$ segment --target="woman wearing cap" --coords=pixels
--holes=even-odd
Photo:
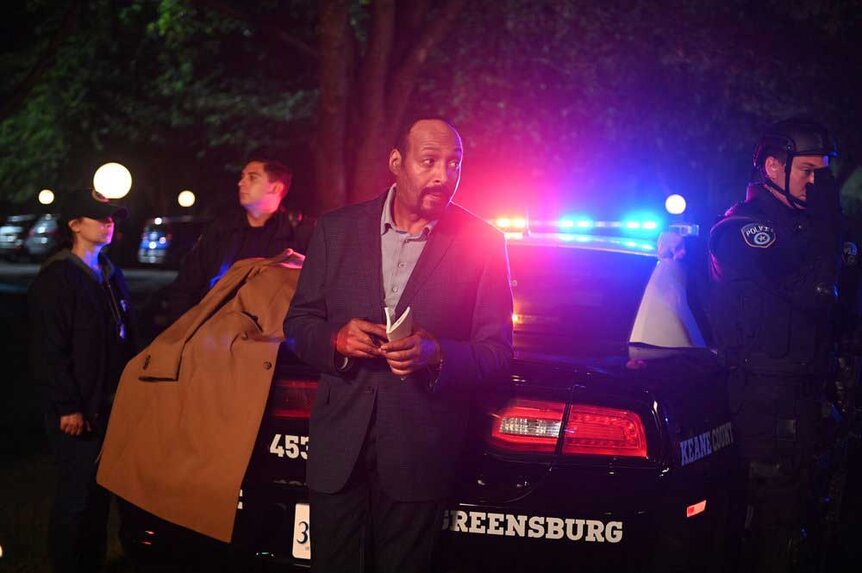
[[[52,511],[49,533],[50,556],[55,571],[98,571],[105,557],[107,523],[110,501],[109,493],[95,483],[96,463],[106,428],[114,393],[123,368],[134,352],[129,312],[129,292],[122,274],[102,251],[113,239],[115,219],[126,216],[125,208],[110,203],[93,191],[71,193],[61,209],[72,239],[71,247],[60,251],[45,262],[28,293],[31,319],[32,361],[36,381],[44,392],[48,431],[58,471],[57,489]]]

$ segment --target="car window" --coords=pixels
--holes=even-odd
[[[542,247],[509,242],[509,254],[513,285],[515,348],[525,352],[574,356],[595,356],[625,351],[644,289],[656,264],[656,258],[633,253],[596,250],[572,246]]]
[[[57,216],[53,215],[44,215],[37,220],[33,227],[34,233],[53,233],[58,229]]]
[[[190,251],[210,220],[209,218],[189,216],[179,217],[160,217],[149,221],[143,229],[137,257],[138,262],[145,264],[156,264],[170,268],[178,268],[186,254]]]
[[[687,293],[687,266],[681,261],[668,256],[659,260],[652,273],[646,287],[635,319],[630,338],[630,343],[666,348],[699,348],[706,347],[705,341],[689,304]]]

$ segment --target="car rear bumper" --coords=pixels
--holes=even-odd
[[[560,497],[555,483],[554,495],[544,495],[540,490],[510,503],[452,503],[444,513],[440,548],[434,570],[455,573],[503,571],[514,573],[564,569],[567,565],[582,571],[608,571],[680,570],[694,566],[699,570],[720,570],[728,545],[732,510],[729,493],[720,491],[683,493],[675,488],[663,491],[665,483],[653,482],[652,487],[640,477],[642,487],[626,490],[623,481],[615,485],[608,477],[608,492],[619,486],[619,495],[605,495],[598,498],[586,487],[583,495],[574,490],[567,499]],[[255,486],[247,484],[243,489],[242,508],[238,513],[234,542],[245,552],[276,563],[303,568],[309,566],[309,561],[295,557],[295,541],[302,533],[297,527],[296,506],[307,501],[305,485],[269,483]],[[706,512],[687,518],[685,498],[709,499]]]

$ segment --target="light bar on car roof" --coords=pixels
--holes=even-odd
[[[541,220],[531,219],[521,216],[515,217],[499,217],[491,221],[498,229],[507,233],[542,232],[581,233],[598,229],[614,230],[639,235],[652,235],[659,231],[662,225],[660,221],[655,218],[629,218],[622,220],[596,220],[580,217],[574,218],[568,217],[552,220]]]
[[[656,249],[655,239],[664,226],[662,221],[641,212],[639,217],[635,216],[622,220],[595,220],[579,215],[552,220],[529,219],[523,216],[498,217],[490,222],[505,233],[507,240],[515,242],[526,240],[547,245],[573,243],[588,244],[592,249],[632,252],[640,252],[644,254],[653,254]]]

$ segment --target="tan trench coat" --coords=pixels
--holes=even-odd
[[[97,479],[98,483],[128,501],[164,519],[226,542],[231,540],[240,486],[254,446],[272,381],[278,347],[284,337],[282,325],[296,286],[303,257],[289,250],[273,259],[248,259],[236,262],[197,306],[193,307],[128,363],[121,378],[103,448]]]

